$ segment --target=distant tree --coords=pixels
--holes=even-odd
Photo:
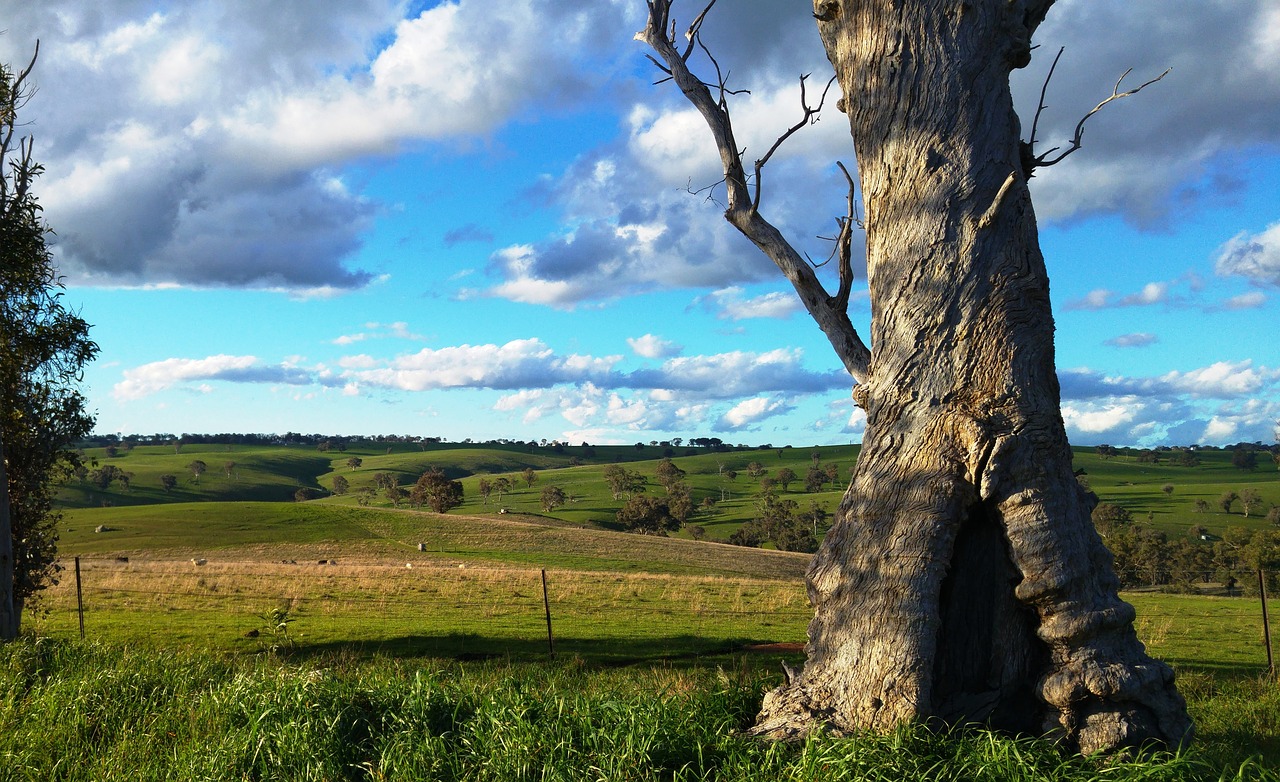
[[[1210,509],[1210,505],[1205,499],[1197,499],[1195,502],[1195,512],[1200,513],[1207,513]]]
[[[1266,518],[1266,520],[1273,525],[1280,526],[1280,506],[1274,505],[1269,509]]]
[[[1165,483],[1161,488],[1162,492],[1171,497],[1175,489],[1174,485],[1169,483]]]
[[[346,464],[353,471],[361,467],[362,463],[362,458],[353,456],[347,459]]]
[[[304,502],[317,499],[323,496],[321,490],[311,487],[301,487],[296,490],[294,494],[294,500],[297,502]]]
[[[88,482],[101,491],[105,491],[109,489],[112,484],[116,479],[119,470],[113,465],[108,464],[93,470],[88,474]]]
[[[634,494],[616,514],[616,519],[627,531],[645,534],[665,535],[670,531],[679,530],[680,522],[671,515],[666,501],[653,495],[643,494]]]
[[[777,472],[776,479],[778,483],[782,486],[784,491],[788,491],[791,483],[797,481],[798,477],[794,471],[788,467],[784,467]]]
[[[110,458],[114,458],[118,455],[119,451],[118,447],[114,445],[107,445],[104,450],[106,457]]]
[[[1103,460],[1114,458],[1118,453],[1117,449],[1110,445],[1103,444],[1096,447],[1096,452]]]
[[[201,460],[194,460],[187,465],[187,469],[192,473],[194,482],[199,483],[201,475],[205,473],[207,469],[206,463]]]
[[[501,503],[504,494],[511,491],[514,487],[514,481],[510,478],[506,476],[500,476],[493,481],[493,487],[498,496],[498,502]]]
[[[1177,465],[1185,467],[1196,467],[1200,465],[1201,461],[1198,455],[1190,449],[1186,449],[1181,451],[1176,459],[1174,460]]]
[[[838,464],[832,463],[826,466],[824,470],[828,481],[832,484],[832,489],[836,488],[836,484],[839,478],[839,469]]]
[[[816,538],[818,534],[818,527],[826,522],[829,514],[816,500],[810,502],[810,508],[805,512],[805,517],[811,524],[812,534]]]
[[[416,482],[410,494],[411,501],[416,507],[427,503],[435,513],[444,513],[462,504],[464,497],[463,485],[458,480],[450,480],[439,468],[432,468],[423,473]]]
[[[162,474],[160,477],[160,481],[163,489],[166,493],[170,492],[177,486],[178,480],[176,476],[172,474]]]
[[[382,490],[398,485],[398,481],[393,474],[385,472],[374,473],[372,480],[375,487]]]
[[[344,476],[339,475],[334,477],[332,482],[333,490],[333,494],[340,496],[347,494],[349,487],[349,482]]]
[[[1239,500],[1242,506],[1244,518],[1248,518],[1253,508],[1254,508],[1262,502],[1262,498],[1259,492],[1252,488],[1245,488],[1239,494]]]
[[[487,478],[481,477],[477,484],[477,489],[482,498],[483,502],[487,505],[494,488],[492,483]]]
[[[1231,506],[1239,497],[1235,491],[1228,491],[1221,494],[1219,498],[1218,503],[1224,513],[1230,513]]]
[[[813,465],[809,469],[806,475],[805,484],[806,491],[812,493],[821,491],[828,479],[827,473],[817,465]]]
[[[663,458],[658,463],[656,469],[656,474],[657,482],[669,492],[673,484],[677,483],[685,478],[686,472],[675,464],[670,458]]]
[[[233,477],[237,463],[234,461],[227,460],[223,465],[224,475],[229,479]]]
[[[1257,467],[1257,452],[1251,448],[1238,448],[1233,452],[1232,461],[1232,465],[1238,469],[1246,471],[1254,471]]]
[[[316,444],[317,450],[321,452],[328,452],[332,447],[332,442],[328,440],[324,440]]]
[[[541,503],[544,511],[551,512],[556,508],[563,505],[567,502],[568,498],[565,492],[559,486],[548,485],[541,491]]]
[[[364,486],[356,491],[357,503],[363,507],[369,505],[376,496],[376,492],[374,488],[370,486]]]
[[[401,501],[408,496],[408,492],[397,484],[393,483],[385,487],[384,496],[392,503],[393,507],[398,508]]]
[[[522,473],[522,477],[527,486],[531,488],[534,483],[539,479],[536,470],[531,467],[527,467]]]
[[[1093,522],[1100,533],[1106,536],[1119,527],[1129,525],[1132,520],[1130,512],[1122,506],[1113,503],[1103,502],[1096,505],[1091,514]]]
[[[753,461],[747,464],[747,472],[750,478],[759,478],[765,474],[766,470],[758,461]]]
[[[666,500],[669,515],[683,526],[693,514],[696,506],[693,500],[691,488],[687,482],[678,481],[668,487]]]
[[[629,497],[644,490],[647,480],[642,474],[628,470],[621,464],[611,464],[604,468],[603,475],[614,499],[617,499],[624,495]]]

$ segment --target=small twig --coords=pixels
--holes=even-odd
[[[1048,157],[1060,147],[1054,147],[1041,155],[1034,157],[1032,163],[1033,167],[1045,167],[1054,165],[1060,162],[1068,156],[1081,148],[1084,129],[1086,122],[1095,114],[1112,101],[1128,97],[1136,94],[1146,87],[1163,79],[1173,68],[1168,68],[1158,76],[1130,90],[1120,92],[1120,85],[1133,69],[1126,70],[1117,81],[1111,96],[1103,100],[1081,118],[1077,125],[1069,146],[1057,156],[1053,158]]]
[[[853,281],[852,260],[852,229],[855,224],[862,228],[862,221],[857,212],[856,183],[841,160],[836,163],[845,177],[848,185],[846,217],[841,221],[841,232],[837,241],[839,284],[838,291],[832,302],[833,307],[840,311],[847,311],[848,303]]]
[[[1046,107],[1045,100],[1048,87],[1061,57],[1065,50],[1065,47],[1061,47],[1054,59],[1043,83],[1040,94],[1038,107],[1034,116],[1030,137],[1028,143],[1033,151],[1037,140],[1037,130],[1039,121],[1042,113]]]
[[[771,157],[784,142],[805,126],[817,121],[813,119],[820,112],[832,85],[836,80],[836,76],[832,76],[828,82],[816,107],[810,107],[807,102],[806,89],[806,81],[810,74],[805,74],[800,77],[800,95],[803,114],[800,120],[789,128],[779,137],[775,141],[763,157],[755,161],[755,192],[753,198],[752,208],[758,210],[761,196],[762,184],[762,169]]]

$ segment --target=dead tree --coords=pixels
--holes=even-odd
[[[855,381],[854,398],[867,412],[867,426],[853,480],[806,578],[813,607],[805,666],[765,699],[755,732],[780,739],[797,736],[820,724],[837,732],[888,727],[907,721],[979,722],[1014,731],[1056,735],[1079,752],[1107,751],[1151,741],[1175,745],[1190,739],[1191,724],[1169,667],[1147,656],[1133,629],[1134,609],[1119,599],[1111,558],[1090,522],[1091,500],[1073,476],[1055,369],[1048,281],[1027,183],[1034,167],[1049,162],[1021,140],[1008,75],[1030,61],[1031,37],[1054,0],[815,0],[819,32],[843,93],[839,108],[848,116],[865,210],[872,349],[868,349],[848,319],[852,206],[836,245],[839,290],[828,294],[807,262],[760,213],[765,155],[748,171],[733,132],[724,80],[702,81],[689,67],[700,51],[720,73],[698,35],[710,5],[697,15],[679,43],[668,0],[650,0],[648,26],[637,36],[655,50],[656,62],[707,120],[724,166],[728,220],[779,265]]]

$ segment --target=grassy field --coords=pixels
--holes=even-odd
[[[687,538],[696,524],[710,540],[725,540],[753,515],[760,485],[747,471],[756,462],[773,479],[785,467],[801,477],[784,493],[806,509],[812,502],[833,513],[857,456],[857,446],[751,449],[716,452],[685,448],[614,446],[544,448],[519,445],[430,444],[424,447],[356,443],[343,452],[321,452],[299,446],[257,446],[187,445],[177,454],[171,446],[141,446],[111,459],[103,449],[88,449],[86,457],[134,473],[128,489],[117,484],[102,492],[86,482],[70,482],[60,496],[65,507],[85,510],[212,501],[291,502],[299,487],[328,491],[338,475],[350,482],[350,493],[311,502],[355,507],[355,490],[372,484],[374,474],[389,473],[407,487],[427,468],[437,468],[463,483],[466,502],[452,513],[471,516],[497,516],[500,510],[601,529],[617,529],[614,515],[624,501],[613,497],[602,475],[605,467],[620,461],[650,478],[650,491],[662,491],[654,478],[657,461],[669,449],[677,466],[686,471],[695,503],[709,497],[717,502],[712,510],[696,515],[679,535]],[[1216,535],[1229,526],[1264,527],[1267,508],[1280,504],[1280,475],[1269,454],[1260,453],[1257,470],[1246,472],[1231,466],[1231,451],[1201,451],[1199,467],[1177,467],[1167,454],[1159,463],[1141,462],[1134,451],[1104,460],[1090,448],[1075,449],[1075,464],[1101,499],[1125,506],[1136,518],[1174,535],[1200,524]],[[1246,519],[1238,502],[1228,514],[1217,505],[1223,492],[1254,488],[1264,500]],[[835,464],[842,478],[818,492],[804,492],[804,477],[815,460],[823,467]],[[500,476],[511,478],[517,489],[486,501],[479,495],[478,482]],[[548,514],[541,507],[541,490],[550,484],[564,489],[574,500]],[[171,492],[161,489],[160,476],[167,473],[180,478]],[[208,469],[198,480],[186,466],[198,458]],[[528,486],[521,476],[527,467],[536,470],[536,482]],[[1196,512],[1196,500],[1208,502],[1209,512]],[[380,494],[371,502],[374,506],[391,507]],[[347,466],[350,458],[362,460],[358,469]]]
[[[1188,755],[1107,766],[1062,756],[1046,744],[977,732],[939,736],[921,728],[842,741],[823,736],[801,745],[762,745],[741,735],[784,659],[798,662],[810,613],[802,581],[807,556],[707,542],[617,533],[603,468],[619,459],[651,477],[662,447],[566,448],[439,446],[354,447],[341,454],[293,448],[137,448],[111,462],[135,473],[129,491],[69,485],[60,546],[66,566],[80,556],[86,639],[80,642],[72,571],[27,614],[26,631],[41,638],[0,649],[0,782],[10,779],[905,779],[1275,779],[1280,760],[1280,689],[1266,677],[1257,599],[1131,592],[1139,634],[1153,654],[1174,664],[1198,727],[1197,746]],[[1230,467],[1230,452],[1204,452],[1200,467],[1184,468],[1078,451],[1076,460],[1096,493],[1170,533],[1266,524],[1216,507],[1220,493],[1254,486],[1267,502],[1280,503],[1280,482],[1269,459],[1251,474]],[[678,455],[696,496],[720,499],[711,513],[693,520],[719,541],[751,517],[758,482],[745,473],[753,460],[774,475],[785,465],[802,477],[788,496],[834,507],[839,491],[802,492],[803,477],[815,458],[847,475],[857,450],[826,447]],[[442,517],[338,496],[302,503],[288,502],[298,487],[330,486],[339,473],[357,487],[388,471],[406,484],[430,466],[462,479],[468,496],[464,506]],[[530,466],[538,479],[486,504],[474,489],[481,476],[519,477]],[[172,493],[159,489],[159,475],[178,472],[198,457],[209,467],[198,483],[188,471]],[[543,485],[561,486],[578,500],[547,515],[539,505]],[[549,655],[541,571],[545,570],[556,654]],[[1208,499],[1214,512],[1195,513],[1195,499]]]
[[[1193,702],[1202,737],[1197,748],[1183,754],[1102,761],[1063,755],[1047,742],[998,736],[981,730],[938,733],[919,727],[842,739],[819,735],[798,744],[765,743],[745,736],[764,689],[776,685],[780,677],[743,658],[721,667],[641,667],[594,669],[573,658],[547,664],[496,662],[460,664],[333,656],[301,663],[276,656],[229,657],[197,652],[160,652],[72,642],[28,641],[0,647],[0,780],[309,780],[464,780],[504,782],[543,780],[750,780],[754,782],[829,780],[1083,781],[1088,780],[1274,780],[1280,777],[1242,743],[1218,718],[1245,700],[1262,711],[1252,719],[1273,726],[1280,707],[1274,690],[1243,682]]]

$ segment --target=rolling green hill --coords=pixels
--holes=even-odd
[[[354,508],[362,501],[373,507],[392,507],[382,492],[360,497],[360,489],[373,486],[375,474],[391,474],[401,486],[410,486],[422,472],[433,467],[462,482],[466,499],[455,515],[535,518],[541,525],[558,523],[604,530],[620,529],[614,516],[626,499],[614,497],[604,478],[605,467],[618,462],[648,477],[648,492],[663,493],[655,478],[658,462],[667,452],[685,473],[695,504],[714,503],[696,514],[678,535],[723,541],[753,516],[761,479],[775,479],[785,467],[799,477],[782,493],[805,510],[814,504],[832,514],[859,451],[856,446],[743,449],[726,451],[652,446],[567,446],[444,444],[414,445],[356,442],[340,453],[301,446],[186,445],[177,453],[172,446],[142,446],[109,458],[103,448],[85,452],[98,467],[108,464],[132,474],[127,487],[118,482],[102,491],[89,478],[70,481],[59,495],[64,507],[112,516],[111,508],[214,502],[291,503],[300,487],[330,493],[339,475],[349,483],[347,494],[325,496],[308,504]],[[1173,535],[1198,525],[1216,534],[1230,526],[1263,527],[1269,506],[1280,505],[1280,483],[1275,462],[1262,451],[1256,470],[1244,471],[1231,466],[1232,451],[1200,450],[1199,466],[1177,466],[1169,453],[1154,463],[1131,449],[1105,459],[1092,448],[1076,448],[1075,463],[1087,485],[1104,501],[1123,505],[1135,518]],[[1263,498],[1246,519],[1238,502],[1226,513],[1218,504],[1222,493],[1254,489]],[[840,479],[814,492],[805,492],[804,477],[815,463],[824,468],[835,465]],[[571,501],[549,513],[542,508],[542,490],[549,485],[564,489]],[[501,475],[515,486],[506,493],[482,497],[478,488],[482,479],[492,483]],[[168,492],[160,486],[162,474],[176,475],[178,484]],[[204,475],[196,476],[189,466],[198,459],[206,464]],[[522,474],[532,468],[536,480],[530,485]],[[763,474],[751,478],[753,462]]]

